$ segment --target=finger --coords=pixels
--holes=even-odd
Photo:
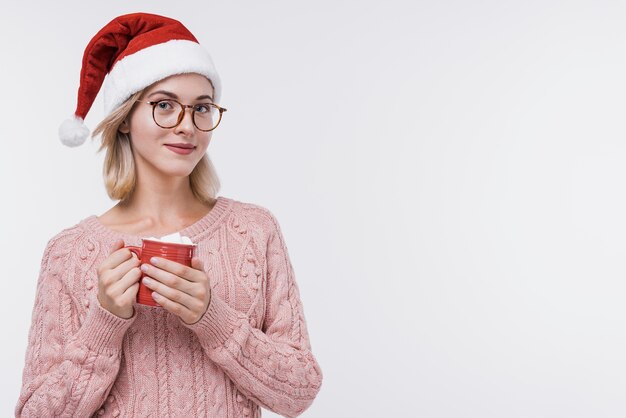
[[[188,294],[191,295],[194,287],[194,283],[187,280],[176,275],[149,264],[142,264],[141,266],[145,274],[157,281],[169,287]]]
[[[188,319],[193,317],[193,313],[185,306],[181,304],[171,300],[165,296],[157,292],[153,292],[152,295],[153,299],[160,305],[168,311],[180,317],[184,320]],[[185,322],[190,322],[189,320]]]
[[[114,269],[118,266],[123,262],[130,259],[137,259],[129,249],[125,248],[119,248],[111,253],[103,262],[101,266],[102,269],[107,270]]]
[[[109,255],[118,249],[123,247],[124,246],[124,242],[122,239],[118,239],[116,240],[115,240],[111,247],[110,252],[109,250]]]
[[[204,280],[204,272],[201,272],[193,268],[174,261],[159,257],[153,257],[149,262],[160,269],[164,270],[189,281],[196,282]]]
[[[139,286],[139,282],[137,282],[127,288],[123,295],[125,297],[129,297],[133,299],[135,298],[138,291]]]
[[[124,275],[133,268],[140,266],[140,261],[136,258],[129,255],[127,259],[112,269],[112,274],[116,277],[120,277]]]
[[[141,271],[138,267],[134,267],[129,270],[122,278],[112,285],[112,291],[116,294],[120,294],[125,293],[128,289],[130,287],[136,283],[138,284],[141,277]]]
[[[116,267],[108,270],[101,266],[99,272],[99,279],[104,286],[108,287],[120,281],[124,275],[128,273],[133,267],[139,267],[140,261],[131,257],[129,259],[123,262]]]
[[[191,260],[191,267],[197,270],[204,270],[204,266],[202,260],[198,257],[193,257]]]
[[[109,269],[113,267],[118,264],[112,265],[112,261],[109,259],[111,256],[113,254],[118,250],[123,247],[124,243],[123,240],[119,239],[114,241],[112,245],[110,246],[109,251],[107,255],[107,257],[101,265],[100,267],[103,269]]]
[[[183,305],[191,311],[202,309],[202,303],[201,301],[186,293],[163,284],[148,277],[142,281],[149,289],[154,291],[172,301]]]

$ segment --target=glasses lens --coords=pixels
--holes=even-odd
[[[221,114],[218,109],[218,108],[209,103],[203,104],[198,104],[194,106],[194,120],[196,125],[198,129],[206,131],[214,129],[220,122]]]
[[[171,128],[177,125],[183,109],[181,105],[174,101],[165,99],[167,100],[160,100],[154,107],[154,119],[157,124],[164,128]],[[219,109],[210,103],[194,104],[194,121],[197,128],[204,131],[208,131],[213,129],[220,123],[221,115]]]
[[[177,103],[173,101],[169,100],[160,100],[154,107],[154,113],[153,113],[155,121],[160,127],[168,128],[176,126],[178,122],[179,115],[181,111],[181,106]]]

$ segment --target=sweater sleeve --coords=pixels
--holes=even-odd
[[[286,417],[297,417],[310,406],[320,389],[323,375],[320,368],[312,353],[298,288],[281,230],[272,214],[271,216],[273,229],[268,238],[266,257],[267,278],[265,298],[266,302],[266,312],[262,330],[252,327],[246,315],[229,306],[225,301],[213,294],[207,311],[199,321],[191,325],[183,324],[195,332],[208,357],[222,368],[244,395],[263,407]]]
[[[68,288],[68,276],[78,269],[72,268],[76,254],[71,251],[77,244],[77,236],[66,231],[49,240],[41,264],[32,314],[22,379],[22,386],[15,412],[15,417],[70,416],[91,416],[105,401],[117,375],[121,359],[121,349],[123,336],[137,315],[127,319],[120,318],[101,307],[94,291],[83,321],[79,326],[76,303]]]

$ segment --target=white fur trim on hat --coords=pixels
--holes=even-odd
[[[198,73],[204,75],[211,80],[214,88],[214,102],[219,103],[221,88],[221,83],[210,56],[204,48],[196,42],[185,40],[172,40],[145,48],[125,57],[116,63],[104,80],[103,94],[105,114],[108,115],[134,93],[154,83],[171,75],[186,73]]]

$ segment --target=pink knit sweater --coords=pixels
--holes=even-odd
[[[97,267],[107,256],[115,240],[122,238],[127,245],[141,245],[141,237],[118,232],[107,228],[93,215],[62,231],[48,242],[42,260],[28,341],[21,393],[15,410],[16,416],[40,417],[47,416],[82,417],[98,416],[147,417],[261,417],[259,405],[287,417],[295,417],[309,407],[320,389],[323,375],[312,353],[298,288],[283,236],[275,217],[263,207],[218,196],[216,205],[207,215],[180,232],[197,244],[197,252],[211,281],[212,297],[206,313],[196,324],[188,325],[162,308],[136,304],[134,316],[125,320],[102,308],[97,299]]]

